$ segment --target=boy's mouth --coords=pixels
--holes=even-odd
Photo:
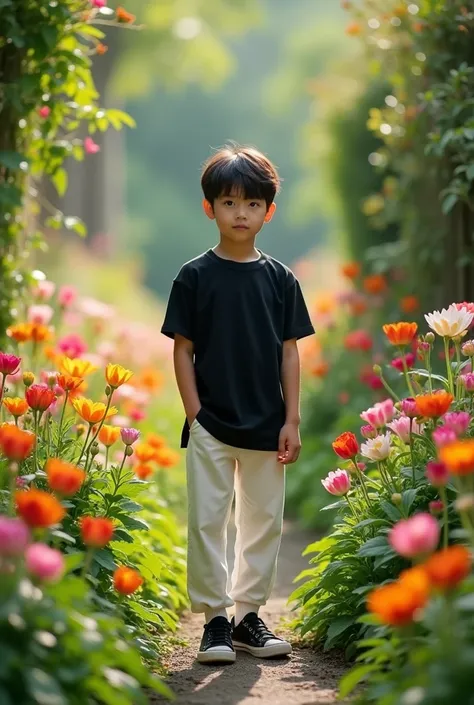
[[[241,225],[237,225],[233,226],[233,229],[244,230],[248,230],[249,228],[250,227],[242,224]]]

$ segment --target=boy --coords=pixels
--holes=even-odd
[[[235,662],[235,648],[265,658],[290,654],[292,645],[271,633],[258,615],[259,607],[266,603],[273,585],[281,537],[284,501],[285,465],[296,462],[300,449],[300,367],[296,340],[314,332],[297,280],[290,269],[254,247],[258,232],[271,220],[275,211],[274,198],[281,184],[275,167],[263,154],[252,148],[230,146],[220,150],[205,163],[201,183],[204,194],[203,208],[208,218],[215,220],[219,231],[219,244],[183,266],[174,281],[162,332],[174,340],[175,375],[186,414],[181,446],[187,448],[188,513],[188,589],[192,612],[205,612],[206,622],[198,657],[199,662]],[[226,533],[235,488],[237,534],[232,589],[227,593]],[[226,609],[236,603],[236,617],[229,623]]]

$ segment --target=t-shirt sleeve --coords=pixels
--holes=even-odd
[[[173,283],[161,332],[168,337],[174,339],[176,334],[183,336],[189,340],[194,341],[195,337],[195,306],[196,298],[194,294],[193,287],[191,283],[185,280],[183,276],[178,275]]]
[[[301,289],[299,282],[292,274],[285,293],[284,329],[283,340],[299,339],[306,337],[315,333]]]

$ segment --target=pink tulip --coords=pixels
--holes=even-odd
[[[46,545],[41,543],[36,543],[29,546],[25,553],[25,558],[26,568],[29,573],[40,580],[46,582],[55,582],[61,577],[65,569],[65,564],[63,556],[61,552]]]
[[[22,554],[29,543],[30,535],[28,528],[19,518],[8,518],[4,516],[0,516],[0,556],[5,557],[14,557]]]
[[[419,513],[408,519],[399,521],[392,529],[389,534],[389,542],[392,547],[397,553],[406,558],[411,558],[420,557],[432,553],[436,548],[439,542],[440,528],[438,523],[429,513]]]
[[[474,373],[471,373],[473,372],[462,375],[461,374],[458,378],[461,383],[469,394],[474,392]]]
[[[326,479],[321,480],[323,487],[330,493],[337,496],[341,496],[347,494],[351,486],[351,482],[350,477],[347,471],[338,469],[334,472],[330,472]]]
[[[46,118],[50,115],[51,111],[51,108],[48,106],[43,106],[38,109],[38,113],[41,118]]]
[[[410,440],[410,426],[411,428],[411,432],[419,435],[423,434],[424,424],[418,424],[413,420],[406,416],[401,416],[393,421],[386,426],[395,433],[405,444],[409,444]]]
[[[107,5],[107,0],[91,0],[92,7],[101,8]]]
[[[401,400],[400,407],[403,414],[411,418],[415,418],[418,415],[416,409],[416,402],[414,398],[410,397]]]
[[[138,439],[140,435],[140,431],[136,429],[132,428],[121,428],[121,436],[122,440],[125,445],[130,446],[134,444]]]
[[[467,431],[471,421],[471,417],[469,413],[461,411],[462,412],[447,412],[442,419],[444,428],[445,427],[452,429],[457,436],[461,436],[465,435]]]
[[[366,439],[371,439],[375,438],[378,434],[377,435],[377,430],[371,425],[365,425],[361,427],[360,432],[361,430],[361,435]]]
[[[454,430],[448,427],[444,426],[440,426],[433,431],[432,437],[435,444],[438,449],[457,440],[457,436]]]
[[[133,422],[138,423],[142,421],[146,418],[146,412],[142,409],[138,407],[133,407],[129,412],[130,417]]]
[[[87,351],[87,345],[81,336],[75,333],[71,333],[62,337],[58,342],[58,348],[63,354],[72,359],[78,358]]]
[[[464,343],[461,348],[462,352],[465,356],[473,357],[474,355],[474,340],[469,340]]]
[[[444,504],[443,501],[439,500],[434,500],[429,503],[429,509],[431,514],[435,516],[438,515],[442,514],[444,508]]]
[[[29,307],[28,312],[28,321],[36,324],[45,325],[49,324],[53,316],[54,312],[51,306],[44,304],[37,304]]]
[[[5,375],[14,375],[18,370],[21,362],[21,358],[16,356],[12,354],[0,352],[0,374]]]
[[[393,400],[391,399],[387,399],[382,402],[377,403],[372,407],[360,414],[362,419],[375,428],[379,428],[385,425],[387,422],[392,420],[395,412]]]
[[[48,301],[53,295],[55,291],[56,286],[53,282],[46,280],[38,281],[36,285],[33,290],[33,294],[36,299],[43,301]]]
[[[84,140],[84,148],[86,153],[89,154],[95,154],[99,152],[100,150],[100,146],[96,143],[94,141],[91,137],[86,137]]]
[[[405,358],[406,365],[408,369],[412,368],[415,362],[415,355],[412,353],[408,353],[404,356],[395,358],[391,361],[391,366],[397,370],[402,373],[404,372],[403,361],[403,357]]]
[[[438,461],[431,461],[427,463],[426,470],[426,476],[429,482],[435,487],[440,487],[444,486],[448,483],[449,479],[449,471],[446,466],[442,462]]]
[[[65,285],[60,288],[58,295],[58,302],[61,307],[66,308],[70,306],[77,298],[77,290],[71,286]]]

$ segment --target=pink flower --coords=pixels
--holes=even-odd
[[[14,557],[22,554],[29,543],[30,535],[28,528],[21,519],[15,518],[8,518],[4,516],[0,516],[0,556],[5,557]]]
[[[474,391],[474,373],[466,373],[468,374],[460,375],[458,378],[468,393],[473,393]]]
[[[21,358],[16,356],[12,354],[0,352],[0,374],[5,375],[14,375],[18,371],[21,360]]]
[[[421,435],[423,431],[424,425],[422,424],[418,424],[413,420],[406,416],[400,416],[399,418],[392,421],[392,423],[387,424],[387,427],[391,429],[402,441],[403,443],[408,444],[410,441],[410,425],[412,433]]]
[[[37,304],[29,307],[28,312],[28,320],[33,323],[43,325],[48,325],[53,317],[54,312],[51,306],[44,304]]]
[[[457,436],[454,430],[448,427],[444,426],[440,426],[433,431],[432,437],[435,444],[438,449],[457,440]]]
[[[60,351],[70,358],[73,359],[77,358],[84,354],[87,350],[87,345],[80,335],[72,333],[62,337],[58,342],[58,347]]]
[[[26,569],[30,574],[44,582],[55,582],[61,577],[65,569],[65,564],[63,556],[61,552],[42,543],[30,544],[25,553],[25,557]]]
[[[434,500],[429,503],[429,509],[431,514],[435,516],[439,515],[443,512],[444,506],[444,505],[443,501],[439,500]]]
[[[426,555],[432,553],[436,548],[439,542],[440,528],[438,523],[429,513],[419,513],[408,519],[399,521],[392,529],[389,534],[389,542],[392,547],[397,553],[406,558],[413,558]]]
[[[146,414],[144,410],[138,407],[133,407],[129,412],[130,417],[133,422],[137,423],[144,420],[146,418]]]
[[[403,356],[405,359],[406,365],[408,369],[412,368],[415,362],[415,355],[412,353],[407,353],[406,355],[395,358],[391,361],[391,366],[403,374],[404,369],[403,364]]]
[[[134,444],[138,439],[140,434],[139,430],[132,428],[121,428],[121,436],[122,440],[125,445],[130,446]]]
[[[395,411],[392,399],[387,399],[382,402],[377,403],[372,407],[360,414],[361,418],[376,429],[382,427],[393,418]]]
[[[449,412],[445,414],[442,418],[443,426],[449,428],[453,430],[457,436],[461,436],[465,435],[467,431],[470,424],[471,418],[470,414],[467,412],[460,411],[462,412]]]
[[[43,301],[48,301],[53,295],[55,291],[56,286],[53,282],[46,280],[38,281],[34,288],[33,293],[36,299]]]
[[[107,0],[91,0],[92,7],[101,8],[107,5]]]
[[[444,486],[448,483],[449,479],[449,471],[446,466],[442,462],[438,461],[431,461],[427,463],[426,470],[426,476],[429,482],[435,487],[440,487]]]
[[[86,137],[83,144],[84,146],[85,152],[88,154],[95,154],[99,152],[100,150],[100,146],[96,143],[94,141],[91,137]]]
[[[60,288],[58,295],[58,302],[61,307],[65,308],[69,306],[74,302],[77,297],[77,291],[73,286],[65,285]]]
[[[411,418],[415,418],[417,416],[416,403],[415,398],[409,397],[402,400],[400,404],[400,407],[403,414]]]
[[[375,438],[378,434],[377,435],[377,430],[373,426],[369,424],[370,425],[365,425],[361,427],[360,432],[361,430],[361,435],[366,439],[371,439]]]
[[[462,352],[465,356],[473,357],[474,355],[474,340],[469,340],[464,343],[461,348]]]
[[[50,115],[51,111],[51,108],[48,106],[43,106],[38,109],[38,113],[41,118],[46,118]]]
[[[458,310],[466,309],[469,313],[474,313],[474,303],[470,302],[460,302],[462,303],[458,303],[454,304]]]
[[[323,487],[330,493],[337,496],[341,496],[347,494],[351,486],[351,482],[350,477],[347,471],[338,469],[334,472],[330,472],[326,479],[321,480]]]

